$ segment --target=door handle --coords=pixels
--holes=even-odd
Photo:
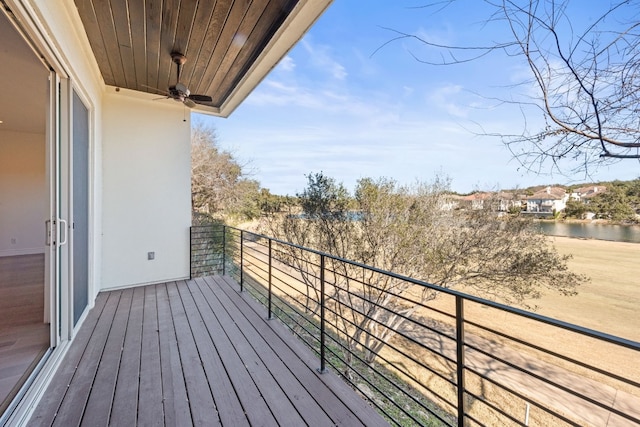
[[[51,220],[49,219],[45,221],[45,245],[47,246],[51,246]]]
[[[59,219],[60,227],[60,239],[59,246],[65,245],[67,242],[68,233],[67,226],[67,221],[62,219]],[[62,235],[64,229],[64,239],[62,239]]]

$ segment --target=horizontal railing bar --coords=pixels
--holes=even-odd
[[[402,389],[403,388],[382,372],[374,368],[355,352],[347,347],[338,339],[332,336],[330,336],[331,341],[344,350],[348,351],[353,356],[361,363],[366,366],[372,371],[376,373],[388,383],[408,397],[420,406],[424,407],[424,404],[418,400],[413,396]],[[440,399],[453,407],[454,405],[446,399],[435,392],[431,390],[430,391]],[[349,369],[361,375],[360,371],[351,365],[348,365]],[[333,352],[333,350],[328,350],[339,359],[343,361],[338,354]],[[429,389],[423,384],[417,383],[422,387]],[[389,359],[380,358],[388,363]]]
[[[452,385],[456,383],[447,378],[443,375],[429,367],[425,365],[421,362],[414,359],[391,344],[388,344],[388,346],[411,360],[426,369],[430,371]],[[329,310],[336,315],[353,326],[365,331],[362,328],[356,325],[351,321],[342,317],[335,311],[328,307]],[[455,406],[445,398],[437,393],[438,392],[430,391],[433,393],[444,402],[445,402],[452,406]],[[296,307],[294,307],[283,299],[278,296],[277,298],[290,309],[296,310]],[[292,316],[288,315],[286,316],[291,319],[299,326],[304,329],[308,333],[312,333],[307,329],[299,323],[293,320]],[[344,349],[350,351],[343,345],[331,336],[331,340]],[[411,374],[401,369],[400,370],[403,374],[407,375],[411,378]],[[381,359],[389,363],[389,360],[379,355]],[[339,332],[339,327],[334,324],[334,326]],[[438,353],[437,354],[447,359],[447,357]],[[425,347],[425,350],[432,351],[431,349]],[[359,358],[362,363],[366,363],[364,360]],[[313,300],[316,304],[319,301]],[[313,313],[314,317],[318,313]],[[416,344],[421,345],[417,341]],[[316,325],[313,326],[317,329]],[[314,324],[308,321],[308,323]],[[424,388],[424,385],[420,386]]]
[[[365,283],[364,281],[347,276],[345,274],[341,273],[334,272],[334,274],[338,275],[348,280],[352,280],[365,286],[396,297],[402,300],[410,303],[415,304],[423,308],[431,311],[436,312],[450,318],[455,318],[455,315],[452,314],[427,305],[423,302],[418,301],[400,294],[386,290],[370,283]]]
[[[424,344],[418,341],[414,338],[405,334],[404,332],[399,331],[395,331],[396,335],[406,339],[411,342],[415,344],[421,348],[441,357],[450,362],[456,363],[455,359],[452,358],[444,354],[435,351]],[[366,315],[357,309],[350,306],[349,308],[353,311],[367,318],[377,324],[382,326],[386,329],[391,329],[380,321],[372,318]],[[349,323],[354,327],[366,333],[368,332],[360,326],[355,324],[350,320],[341,316],[339,317],[343,319]],[[337,316],[339,316],[339,314],[331,308],[328,307],[329,310]],[[422,364],[411,357],[410,356],[410,360]],[[438,334],[443,337],[450,338],[446,335]],[[341,303],[343,306],[348,307],[345,303]],[[374,336],[375,340],[380,340],[379,339]],[[386,343],[387,346],[391,345],[390,343]],[[426,369],[430,369],[428,367],[424,366]]]
[[[626,378],[598,367],[591,365],[587,363],[553,351],[540,346],[491,328],[479,324],[475,322],[465,320],[466,323],[486,331],[520,344],[573,364],[625,383],[636,387],[640,387],[640,382],[636,382],[631,379]]]
[[[373,368],[373,370],[379,374],[386,381],[393,386],[404,393],[427,411],[442,421],[445,422],[441,417],[416,399],[412,395],[408,394],[397,384],[388,378],[384,374]],[[312,332],[299,322],[292,316],[280,309],[279,313],[284,315],[302,329],[309,334],[312,340],[319,341]],[[337,345],[342,348],[349,351],[354,356],[362,363],[367,365],[366,361],[354,353],[349,350],[338,340],[329,333],[329,338]],[[369,382],[369,380],[354,367],[348,368],[356,373],[379,392],[384,393],[374,384]],[[275,294],[274,297],[287,307],[295,311],[297,309],[292,306],[282,298]],[[302,341],[306,343],[310,348],[316,348],[307,343],[307,339],[290,328],[289,329],[296,335],[302,338]],[[351,366],[336,353],[329,349],[331,353],[347,366]],[[391,402],[415,421],[418,422],[413,416],[406,412],[406,410],[398,405],[394,402]],[[309,324],[318,329],[317,325],[305,318],[305,316],[300,316]],[[451,403],[437,393],[433,393],[439,398],[450,405]],[[252,284],[248,286],[256,288]],[[336,368],[331,362],[330,365]],[[277,313],[275,317],[279,317]]]
[[[456,319],[456,315],[418,300],[419,296],[403,295],[403,288],[418,286],[436,293],[452,296],[467,301],[634,351],[640,351],[640,343],[450,289],[256,233],[229,226],[212,226],[221,231],[215,235],[209,230],[191,230],[191,275],[208,274],[227,268],[227,273],[235,277],[243,277],[238,268],[245,272],[244,284],[262,305],[266,306],[265,281],[269,279],[271,311],[318,356],[319,307],[318,259],[326,259],[325,273],[327,322],[327,334],[330,343],[322,348],[332,354],[327,361],[351,386],[358,387],[348,376],[355,375],[375,390],[384,400],[368,399],[378,410],[399,426],[388,403],[418,424],[422,422],[409,412],[409,407],[421,408],[444,423],[451,424],[419,399],[422,393],[436,403],[434,408],[457,408],[459,404],[452,403],[435,389],[443,391],[458,384],[437,370],[417,355],[427,351],[438,358],[444,367],[457,361],[445,355],[448,349],[440,345],[445,337],[455,343],[456,338],[451,336],[446,318]],[[544,347],[545,343],[535,344],[518,337],[516,333],[464,319],[464,323],[477,329],[479,341],[462,343],[467,348],[497,363],[567,394],[567,398],[581,401],[638,424],[639,419],[582,392],[544,377],[518,360],[513,361],[498,350],[484,349],[481,341],[491,334],[506,340],[499,342],[506,347],[512,343],[525,346],[540,356],[545,355],[634,387],[640,387],[640,382],[592,365],[596,362],[578,360],[555,349]],[[493,378],[464,362],[461,369],[475,376],[480,383],[493,384],[499,393],[509,393],[547,414],[571,425],[577,425],[552,406],[548,408]],[[499,417],[521,426],[526,425],[517,419],[514,410],[472,392],[462,384],[463,393]],[[402,329],[389,328],[378,316],[370,316],[370,309],[381,310],[383,318],[392,315],[426,333],[426,341]],[[397,340],[404,340],[406,344],[390,341],[372,334],[360,323],[360,319],[384,329],[393,330]],[[365,356],[383,341],[388,353],[375,354],[379,368],[389,366],[389,373],[365,362]],[[418,376],[410,374],[412,365],[430,372],[428,378],[440,384],[440,389],[422,383]],[[392,297],[404,306],[393,308],[356,290],[365,287],[375,296]],[[406,397],[407,407],[381,390],[389,387]],[[468,423],[484,424],[466,411],[460,414]],[[347,363],[343,351],[357,363]],[[393,360],[398,358],[405,360],[398,367]],[[206,236],[199,241],[197,235],[206,232]],[[423,310],[443,316],[432,317]],[[367,378],[367,372],[379,379]],[[421,310],[416,319],[414,309]],[[270,266],[268,273],[265,269],[268,260]],[[360,336],[351,338],[356,330]],[[344,314],[345,309],[349,310],[350,317]]]
[[[219,260],[222,258],[221,254],[214,257],[208,256],[205,254],[197,254],[197,253],[192,256],[192,260],[195,261],[202,261],[215,260]]]
[[[251,232],[246,232],[252,235],[272,240],[277,243],[313,253],[319,256],[323,256],[385,275],[402,280],[447,294],[460,297],[467,300],[538,321],[585,335],[632,349],[640,351],[640,343],[569,323],[503,304],[460,292],[452,289],[446,288],[399,274],[383,270],[354,261],[352,261],[313,249],[304,247],[278,239],[265,236]],[[226,226],[236,230],[241,230],[235,227]]]
[[[366,376],[349,364],[330,348],[326,349],[331,353],[349,368],[348,369],[356,374],[379,393],[384,396],[387,394],[381,390],[366,377]],[[406,392],[404,394],[412,399],[421,407],[446,424],[449,424],[432,410],[420,402],[411,395]],[[390,402],[413,420],[419,424],[421,424],[418,420],[395,401],[389,398]],[[358,359],[363,364],[368,365],[365,361],[352,351],[347,349],[343,344],[333,339],[332,339],[337,345],[347,350],[350,354]],[[389,380],[382,374],[375,370],[374,371],[379,373],[387,382],[391,384],[399,390],[404,392],[402,389],[393,382]],[[341,371],[329,361],[329,363],[337,372]],[[358,388],[351,380],[347,380],[355,387]],[[341,374],[343,378],[348,379],[347,375]]]
[[[321,267],[317,264],[303,258],[296,257],[285,253],[281,258],[275,257],[276,260],[290,268],[297,268],[302,266],[302,265],[315,267],[315,271],[319,271]],[[291,265],[288,261],[282,260],[286,257],[287,258],[291,258],[296,265]],[[311,271],[308,267],[304,270],[308,272]]]
[[[314,285],[305,282],[300,279],[295,277],[288,272],[279,268],[275,266],[272,266],[274,270],[281,273],[287,277],[288,277],[295,280],[296,282],[306,286],[311,287],[317,290]],[[282,281],[284,284],[284,280],[277,278],[277,279]],[[312,277],[317,279],[317,276],[312,276]]]
[[[450,340],[455,341],[455,338],[441,332],[412,318],[374,302],[369,301],[368,303],[373,305],[393,314],[395,314],[415,325],[422,327]],[[389,330],[389,327],[376,319],[369,318],[366,314],[353,307],[348,307],[352,310],[361,315],[366,317]],[[395,333],[423,347],[425,346],[413,338],[406,335],[401,331],[396,330]],[[340,287],[334,286],[355,297],[366,301],[365,299],[352,292]],[[332,297],[329,298],[334,301],[347,307],[349,306],[341,301]]]
[[[473,398],[492,409],[496,412],[503,416],[507,418],[518,425],[525,427],[527,427],[527,425],[521,421],[515,418],[511,415],[505,412],[491,402],[488,401],[479,396],[476,395],[468,390],[465,390],[465,394]],[[473,419],[474,422],[481,424],[478,420]],[[468,413],[464,416],[471,418]]]
[[[319,342],[318,338],[314,336],[315,334],[309,330],[305,328],[302,324],[295,320],[293,316],[286,314],[286,316],[308,333],[310,334],[315,341]],[[274,293],[273,297],[280,301],[290,309],[296,312],[296,308],[294,307],[285,300],[278,295]],[[304,319],[307,324],[312,325],[315,329],[319,330],[319,327],[312,322],[304,316],[300,315],[300,317]],[[257,290],[253,283],[247,286],[249,286]],[[266,295],[262,294],[261,295],[266,298]],[[266,305],[265,304],[261,302],[262,305]],[[251,282],[248,279],[247,282]],[[263,289],[262,285],[260,285]]]
[[[309,297],[305,294],[300,291],[296,291],[300,296],[305,298],[314,303],[314,305],[319,306],[320,305],[318,301],[313,299],[314,298]],[[286,293],[286,291],[280,287],[274,285],[273,287],[278,290],[283,291],[281,292]],[[285,282],[278,280],[279,283],[286,284]],[[315,311],[311,312],[315,315],[317,315],[317,314]]]
[[[431,372],[447,382],[454,386],[456,385],[455,381],[450,379],[426,365],[422,362],[415,359],[403,351],[398,349],[396,346],[389,342],[385,345],[406,357],[411,361],[417,364],[421,367]],[[425,350],[431,353],[441,357],[450,362],[455,363],[455,360],[426,346],[418,342],[413,342]],[[361,327],[350,320],[343,317],[339,318],[348,323],[352,326],[366,333],[366,330]],[[326,307],[327,310],[339,316],[338,313],[329,307]],[[399,368],[395,367],[409,377],[411,377],[411,375]],[[363,344],[359,344],[368,350],[372,350]],[[380,355],[376,356],[386,361],[389,361]],[[373,338],[377,341],[381,341],[380,339],[374,336]]]
[[[498,387],[529,403],[539,409],[554,417],[558,418],[567,423],[579,427],[575,422],[570,420],[561,414],[556,412],[545,406],[534,401],[529,397],[525,396],[521,393],[506,386],[489,377],[484,377],[481,373],[477,371],[471,366],[466,366],[465,369],[469,372],[471,372]]]
[[[640,419],[637,419],[625,413],[618,410],[612,406],[608,406],[589,396],[587,396],[575,391],[568,387],[548,379],[543,376],[527,370],[513,363],[507,361],[483,350],[467,343],[466,346],[473,349],[486,356],[487,356],[516,370],[572,395],[603,409],[613,412],[623,417],[640,424]],[[484,375],[478,374],[481,378],[489,378]]]

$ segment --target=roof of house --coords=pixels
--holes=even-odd
[[[494,193],[488,192],[478,192],[463,196],[462,195],[462,200],[470,201],[474,201],[485,200],[492,198],[494,195]]]
[[[588,198],[592,198],[598,194],[606,192],[607,188],[606,186],[598,185],[592,185],[588,186],[584,186],[573,191],[577,194],[583,199]]]
[[[565,189],[561,187],[548,187],[535,193],[527,198],[529,200],[561,200],[565,197],[566,193]]]

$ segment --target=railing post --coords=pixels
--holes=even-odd
[[[240,292],[244,291],[243,290],[243,241],[243,237],[244,231],[240,229]]]
[[[269,239],[268,242],[268,319],[272,319],[272,239]]]
[[[193,227],[192,225],[189,229],[189,242],[190,266],[190,280],[193,279],[193,266],[194,262],[193,259]]]
[[[464,427],[465,415],[465,405],[464,401],[465,389],[465,369],[464,365],[465,361],[464,340],[464,300],[460,295],[456,295],[456,350],[457,372],[457,405],[458,427]]]
[[[222,227],[222,274],[226,276],[226,227],[224,224]]]
[[[325,256],[320,254],[320,322],[321,320],[320,329],[320,367],[319,372],[322,373],[326,372],[325,335],[326,337],[325,326]]]

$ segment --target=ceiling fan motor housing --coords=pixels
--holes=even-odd
[[[192,95],[186,85],[180,82],[180,74],[182,65],[186,62],[186,57],[182,54],[178,52],[172,52],[171,55],[173,61],[177,66],[177,83],[174,85],[169,87],[169,97],[176,101],[184,103],[187,107],[191,108],[195,107],[197,103],[211,102],[212,100],[210,96],[206,95]]]
[[[175,86],[170,86],[169,88],[169,92],[171,96],[174,100],[184,102],[185,99],[189,97],[190,93],[189,89],[183,84],[178,82]]]

